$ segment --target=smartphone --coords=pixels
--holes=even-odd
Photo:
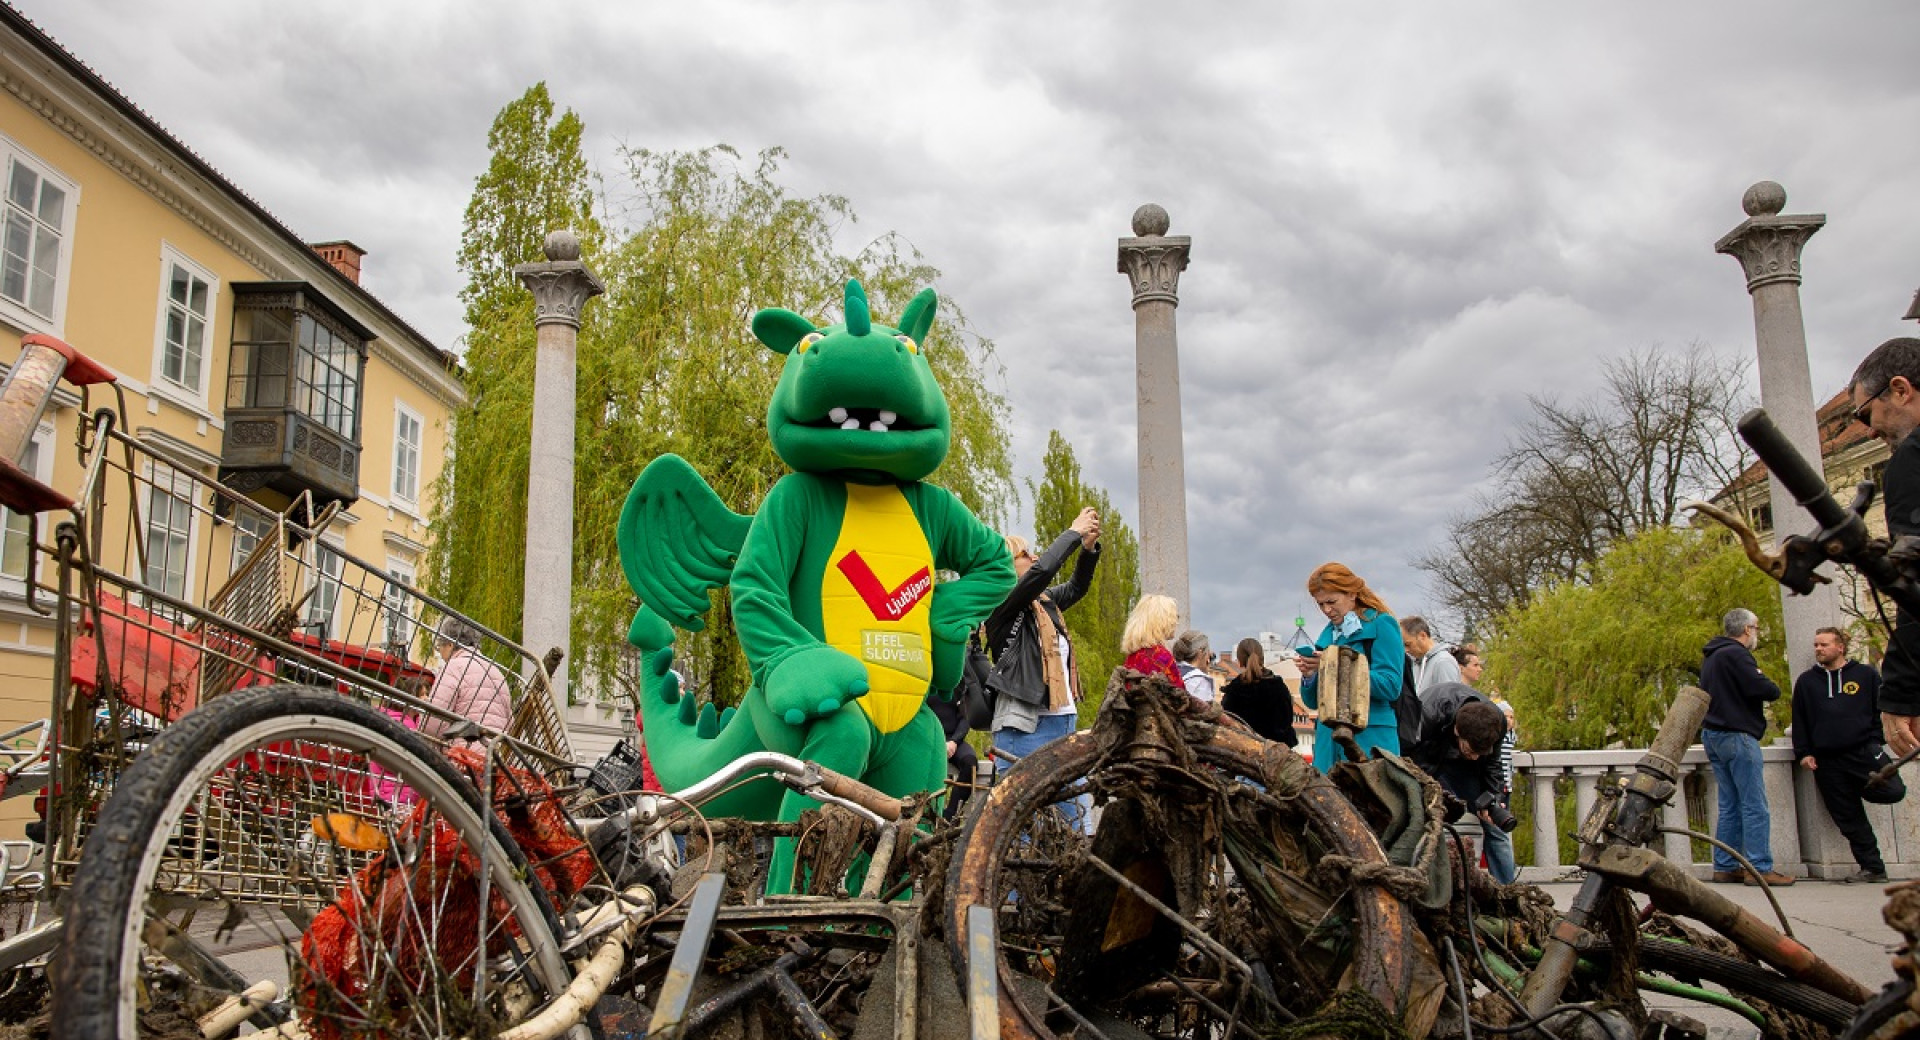
[[[1312,658],[1317,657],[1318,653],[1316,648],[1310,645],[1302,645],[1295,648],[1295,652],[1299,657],[1308,658]]]

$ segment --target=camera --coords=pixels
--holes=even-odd
[[[1469,806],[1475,814],[1486,812],[1490,822],[1504,832],[1512,833],[1517,827],[1519,822],[1510,809],[1501,802],[1498,794],[1494,792],[1484,792]]]

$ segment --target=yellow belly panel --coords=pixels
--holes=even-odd
[[[923,706],[932,678],[930,607],[934,580],[932,551],[908,502],[898,488],[848,484],[846,511],[838,539],[829,556],[821,593],[824,642],[863,661],[869,676],[870,692],[858,701],[881,733],[901,730]]]

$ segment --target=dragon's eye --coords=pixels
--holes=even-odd
[[[794,349],[796,353],[804,354],[810,349],[813,344],[821,340],[823,337],[819,332],[814,332],[806,335],[799,340]]]
[[[895,338],[899,342],[905,345],[911,354],[918,354],[918,346],[910,336],[903,334],[898,334]]]

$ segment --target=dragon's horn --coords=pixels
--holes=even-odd
[[[845,294],[845,324],[847,331],[857,336],[866,336],[871,330],[871,314],[864,289],[858,281],[849,279]]]

